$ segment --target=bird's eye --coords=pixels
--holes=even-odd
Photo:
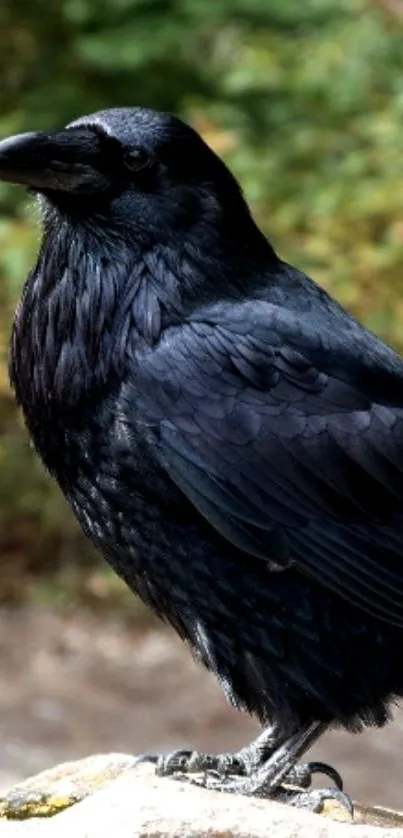
[[[143,148],[139,147],[137,148],[133,148],[126,152],[124,158],[124,163],[126,167],[132,171],[136,172],[141,170],[151,165],[151,158],[148,152]]]

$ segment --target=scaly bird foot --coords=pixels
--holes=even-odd
[[[166,755],[161,755],[152,759],[156,764],[156,772],[158,776],[171,776],[178,773],[188,775],[208,772],[217,777],[226,778],[237,776],[247,777],[253,775],[250,769],[250,763],[244,758],[242,753],[236,754],[210,754],[196,751],[184,750],[176,750]],[[342,790],[343,784],[340,774],[331,766],[324,763],[314,762],[295,765],[287,774],[283,781],[302,790],[310,787],[314,773],[322,773],[329,777],[338,789]]]
[[[333,799],[343,806],[352,816],[353,808],[351,800],[343,791],[343,784],[340,774],[331,766],[317,762],[297,764],[297,760],[323,730],[324,726],[317,723],[310,723],[286,738],[273,735],[273,729],[264,732],[255,743],[236,754],[213,755],[189,750],[177,750],[167,755],[145,755],[138,760],[155,763],[157,776],[173,776],[179,780],[187,780],[200,786],[224,792],[275,799],[316,812],[321,811],[326,800]],[[315,773],[325,774],[335,784],[335,788],[308,790]]]
[[[246,764],[238,754],[210,754],[196,751],[184,750],[177,750],[165,755],[161,755],[156,762],[156,772],[158,776],[170,776],[177,773],[184,774],[196,774],[208,772],[214,772],[223,777],[238,775],[245,775],[248,773]]]
[[[350,797],[341,789],[332,787],[319,789],[312,789],[308,791],[299,790],[293,791],[287,788],[281,787],[275,798],[280,801],[299,808],[303,808],[314,813],[321,813],[325,807],[327,802],[333,801],[347,811],[351,819],[353,819],[354,813],[354,807]]]
[[[187,750],[176,750],[167,755],[145,754],[138,758],[138,762],[151,762],[156,765],[156,775],[161,776],[168,776],[216,791],[269,798],[318,813],[322,810],[327,800],[334,800],[347,810],[350,816],[353,817],[353,803],[343,789],[342,779],[338,771],[331,766],[323,763],[313,762],[295,765],[284,778],[280,786],[275,787],[270,781],[269,774],[262,770],[253,774],[247,774],[248,767],[239,755],[233,754],[216,755]],[[308,790],[314,776],[317,772],[326,775],[334,782],[335,787]],[[188,775],[204,774],[199,781]]]

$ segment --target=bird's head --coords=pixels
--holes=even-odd
[[[224,164],[193,129],[172,115],[139,108],[118,108],[103,111],[77,119],[59,131],[26,133],[9,138],[0,143],[0,180],[24,185],[44,196],[43,207],[59,214],[68,214],[70,220],[102,218],[159,239],[173,230],[185,231],[193,226],[210,227],[231,226],[246,223],[248,211],[237,183]]]

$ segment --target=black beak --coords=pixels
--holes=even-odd
[[[84,194],[93,194],[107,190],[112,180],[107,176],[112,164],[110,143],[114,141],[100,135],[89,127],[77,126],[57,132],[30,132],[14,136],[0,142],[0,181],[20,184],[39,191],[54,191]]]

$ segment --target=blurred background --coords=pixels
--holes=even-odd
[[[0,7],[0,136],[36,129],[53,129],[81,114],[110,106],[135,104],[173,111],[191,121],[239,176],[257,218],[282,256],[309,272],[382,337],[403,352],[403,0],[175,0],[14,0],[2,0]],[[12,315],[39,242],[36,212],[25,192],[1,187],[0,199],[0,788],[61,760],[109,750],[132,752],[193,745],[206,749],[232,749],[244,744],[256,731],[255,723],[228,708],[214,680],[197,668],[179,641],[150,617],[85,542],[61,496],[32,452],[8,385],[7,348]],[[345,777],[348,791],[366,801],[403,807],[403,717],[397,710],[393,727],[357,737],[331,732],[314,751],[315,757],[334,761]]]

